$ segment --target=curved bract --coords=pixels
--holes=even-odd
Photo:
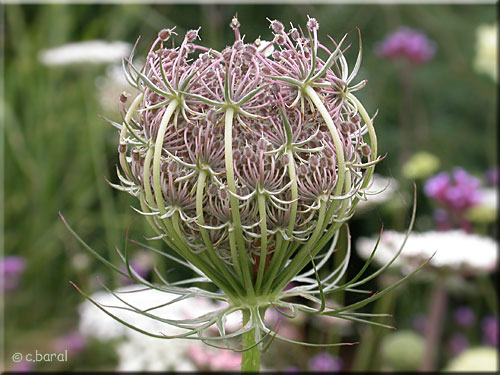
[[[125,116],[120,128],[119,160],[121,168],[119,189],[127,191],[140,200],[140,210],[159,236],[177,256],[153,250],[190,268],[198,275],[192,282],[213,282],[222,292],[214,293],[173,284],[154,285],[139,277],[128,265],[127,256],[123,255],[130,277],[144,285],[177,294],[182,298],[200,295],[227,301],[228,309],[202,317],[196,322],[164,322],[179,325],[187,330],[183,338],[197,338],[224,347],[222,340],[251,332],[253,337],[245,340],[247,350],[262,343],[265,338],[284,338],[265,325],[263,318],[265,309],[271,306],[291,318],[299,311],[340,317],[363,322],[367,314],[351,312],[384,295],[389,289],[346,308],[331,308],[325,304],[325,294],[348,290],[358,291],[357,287],[375,276],[362,277],[368,263],[352,281],[341,284],[349,263],[350,246],[339,267],[322,280],[317,274],[334,253],[339,230],[353,214],[357,201],[365,198],[365,191],[377,162],[377,139],[371,118],[353,92],[365,86],[365,81],[351,85],[361,64],[361,47],[353,70],[349,72],[342,45],[346,37],[328,47],[318,40],[318,22],[310,17],[304,32],[293,27],[289,31],[277,20],[269,22],[274,38],[271,44],[259,40],[248,44],[240,34],[238,21],[235,17],[231,22],[236,42],[219,52],[197,44],[198,30],[189,30],[178,48],[170,41],[173,30],[161,30],[153,44],[141,69],[132,65],[132,56],[124,62],[127,79],[140,93],[125,111]],[[226,333],[224,327],[225,316],[241,309],[246,321],[238,332]],[[216,338],[203,336],[204,328],[215,324],[219,327],[220,336]],[[317,306],[289,302],[289,297],[303,297]],[[140,313],[156,319],[153,313],[130,307]],[[283,291],[292,281],[294,286]]]

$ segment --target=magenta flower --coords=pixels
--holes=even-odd
[[[151,269],[150,265],[140,261],[136,260],[132,260],[129,265],[131,269],[131,271],[136,273],[136,274],[142,278],[146,278],[149,273],[150,273]],[[128,284],[132,284],[133,282],[130,278],[123,275],[119,275],[120,279],[125,283]],[[122,265],[120,268],[126,275],[127,271],[128,273],[126,265]]]
[[[481,198],[480,193],[480,181],[475,177],[471,176],[464,170],[460,168],[455,168],[451,177],[447,172],[442,172],[427,181],[424,188],[425,194],[435,200],[446,208],[457,213],[461,213],[465,210],[479,203]]]
[[[497,317],[493,316],[488,316],[482,320],[482,325],[481,323],[483,334],[483,340],[484,344],[496,347],[498,344],[498,321]]]
[[[323,372],[327,371],[332,372],[339,372],[342,368],[342,361],[339,357],[333,356],[326,352],[321,352],[313,357],[309,360],[308,365],[309,370],[316,372]]]
[[[383,58],[393,60],[406,60],[414,65],[418,65],[428,61],[435,55],[436,46],[434,42],[429,40],[425,34],[419,31],[405,27],[401,27],[395,32],[386,36],[383,41],[376,45],[375,50],[378,55]]]
[[[461,306],[455,310],[454,315],[455,322],[460,326],[465,327],[470,327],[474,324],[476,320],[476,316],[473,310],[470,308],[466,306]]]
[[[26,262],[24,258],[20,256],[4,256],[0,261],[0,272],[4,275],[0,279],[1,284],[0,289],[7,291],[11,291],[15,290],[18,286],[20,278],[26,266]]]

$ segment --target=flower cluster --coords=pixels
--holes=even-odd
[[[26,266],[26,262],[24,258],[19,256],[4,256],[0,261],[0,271],[1,275],[0,280],[1,283],[0,288],[5,291],[12,291],[16,289],[19,284],[20,278]]]
[[[389,177],[385,177],[381,175],[375,173],[372,178],[365,193],[366,195],[366,200],[361,200],[358,205],[357,212],[366,212],[369,208],[382,203],[389,201],[393,198],[397,191],[399,187],[397,180]]]
[[[130,52],[131,44],[121,41],[108,42],[100,40],[92,40],[88,41],[71,43],[57,47],[40,51],[37,57],[41,63],[48,66],[59,66],[77,64],[106,64],[120,61],[122,57]]]
[[[419,262],[434,255],[428,264],[433,268],[444,270],[448,269],[463,274],[490,273],[495,269],[498,256],[495,241],[490,238],[464,232],[459,229],[446,232],[434,232],[412,233],[405,244],[405,234],[392,231],[385,231],[381,236],[374,258],[378,263],[383,264],[390,262],[394,255],[401,251],[401,255],[393,264],[399,266],[407,267],[414,262]],[[357,251],[363,258],[368,258],[378,239],[374,237],[370,238],[362,237],[357,241]],[[400,248],[404,243],[404,249]]]
[[[240,35],[238,22],[235,17],[231,24],[236,36],[235,43],[219,52],[197,44],[198,30],[189,30],[178,48],[167,43],[174,33],[173,29],[161,30],[151,48],[141,71],[129,62],[126,66],[127,78],[141,93],[125,112],[119,147],[122,189],[138,197],[141,203],[141,211],[168,245],[212,280],[229,296],[269,294],[270,290],[280,290],[316,255],[344,221],[351,216],[376,163],[376,140],[370,119],[351,92],[363,87],[364,83],[349,88],[357,70],[349,73],[339,43],[332,52],[317,39],[318,22],[311,18],[307,25],[307,35],[293,27],[287,32],[282,23],[275,20],[269,23],[274,35],[273,43],[261,42],[245,43]],[[341,63],[337,73],[332,68],[337,59]],[[323,61],[318,51],[324,51],[328,57]]]
[[[181,340],[174,342],[167,340],[159,341],[128,329],[123,325],[103,314],[90,303],[86,302],[79,307],[80,325],[79,329],[82,334],[104,341],[120,339],[116,349],[119,358],[118,369],[130,371],[193,371],[206,369],[213,370],[237,370],[241,360],[241,355],[229,352],[220,357],[218,351],[188,340]],[[165,335],[175,335],[182,330],[152,319],[125,310],[128,305],[139,305],[145,309],[153,307],[160,301],[167,304],[161,308],[156,312],[173,320],[191,319],[224,307],[221,303],[214,304],[207,300],[202,298],[180,301],[174,304],[168,303],[176,299],[176,295],[170,294],[155,290],[145,290],[139,285],[129,285],[112,292],[120,297],[121,301],[117,304],[115,298],[112,294],[99,292],[92,296],[93,300],[104,306],[113,305],[119,318],[141,328],[161,332]],[[231,316],[225,328],[234,330],[241,322],[241,317]]]
[[[447,172],[442,172],[427,180],[424,188],[425,194],[435,200],[449,210],[456,212],[463,212],[464,210],[473,206],[480,202],[481,198],[480,191],[480,181],[478,178],[471,176],[464,170],[460,168],[456,168],[451,177]]]
[[[435,43],[427,38],[427,36],[422,32],[405,27],[402,27],[393,33],[386,36],[383,41],[376,46],[376,53],[382,58],[394,60],[405,60],[415,65],[419,65],[428,61],[433,57],[436,49]]]
[[[474,62],[474,67],[477,72],[489,75],[493,81],[497,82],[498,76],[498,34],[498,24],[493,24],[489,25],[485,24],[479,26],[476,32],[476,54]]]

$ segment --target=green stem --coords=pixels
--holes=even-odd
[[[363,328],[361,344],[357,350],[353,366],[351,370],[355,372],[360,371],[379,370],[379,356],[377,351],[379,350],[379,344],[386,333],[386,331],[380,327],[367,326]],[[373,311],[375,313],[392,313],[397,296],[397,290],[376,301]]]
[[[267,234],[266,211],[266,197],[262,194],[258,194],[258,206],[261,223],[260,225],[261,233],[261,250],[260,259],[257,276],[255,289],[258,291],[260,290],[262,280],[265,270],[266,261],[267,253]]]
[[[258,348],[258,345],[255,345],[255,328],[243,334],[242,343],[243,349],[251,347],[253,348],[246,350],[242,352],[241,372],[250,372],[259,373],[260,367],[260,360],[261,354]],[[247,324],[250,318],[250,311],[246,310],[243,313],[243,325]]]
[[[246,251],[246,247],[242,232],[238,198],[230,194],[230,202],[232,221],[237,248],[238,248],[239,266],[243,273],[244,279],[243,281],[246,292],[251,297],[255,296],[249,264],[248,255]],[[228,188],[233,194],[236,193],[236,186],[233,167],[232,144],[232,132],[234,113],[234,108],[227,108],[225,114],[224,136],[225,148],[225,157],[226,175]]]

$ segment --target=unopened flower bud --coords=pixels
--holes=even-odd
[[[210,184],[207,189],[207,193],[211,196],[215,196],[217,193],[217,186],[214,184]]]
[[[319,24],[315,18],[309,18],[308,23],[307,21],[307,26],[308,30],[313,31],[318,30],[319,28]]]
[[[237,17],[235,16],[234,16],[231,21],[230,26],[233,30],[235,30],[239,28],[241,26],[239,22]]]
[[[174,161],[172,161],[168,166],[168,168],[169,172],[174,173],[177,171],[178,167],[177,163]]]
[[[274,20],[270,22],[270,29],[272,29],[274,33],[280,34],[284,31],[284,27],[282,23],[280,21]]]
[[[281,160],[281,161],[283,165],[283,166],[287,166],[289,164],[290,160],[289,156],[287,155],[283,155],[282,159]]]
[[[274,41],[278,44],[283,44],[285,43],[285,39],[283,35],[279,34],[275,34]]]
[[[219,197],[223,200],[227,200],[228,198],[228,194],[226,190],[224,189],[220,189],[219,192]]]
[[[366,144],[363,144],[361,147],[361,153],[365,156],[369,156],[371,152],[371,151],[370,147]]]
[[[189,30],[186,34],[186,36],[185,37],[188,42],[193,42],[198,36],[198,30]]]
[[[329,158],[331,158],[332,157],[334,153],[332,149],[328,147],[325,147],[324,152],[325,156]]]
[[[124,91],[124,92],[121,93],[119,99],[121,103],[126,103],[128,99],[128,98],[130,95]]]
[[[258,149],[262,151],[265,151],[267,147],[267,143],[264,139],[260,139],[257,144]]]
[[[162,29],[158,34],[158,36],[162,41],[166,41],[170,38],[171,34],[171,30],[169,29]]]
[[[241,159],[241,152],[239,150],[235,150],[233,153],[233,160],[237,162]]]
[[[350,126],[348,122],[342,122],[340,125],[341,131],[345,134],[349,133],[350,129]]]
[[[317,157],[315,156],[314,156],[309,159],[309,163],[311,167],[316,168],[319,166],[319,161]]]

